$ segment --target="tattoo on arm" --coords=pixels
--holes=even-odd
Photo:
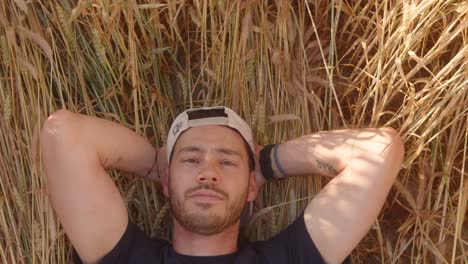
[[[337,170],[331,165],[325,162],[319,161],[321,160],[316,160],[317,162],[317,166],[318,168],[327,172],[334,175],[338,174]]]

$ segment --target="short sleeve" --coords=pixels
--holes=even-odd
[[[307,231],[304,219],[304,210],[297,219],[284,230],[269,240],[260,242],[260,246],[258,249],[263,256],[267,259],[269,263],[294,263],[296,264],[325,263],[325,262],[311,237]],[[349,255],[342,264],[351,264],[351,259]]]
[[[101,264],[114,263],[162,263],[162,259],[163,249],[169,245],[168,241],[157,239],[151,239],[133,223],[129,221],[126,229],[121,238],[112,250],[106,254],[100,262]],[[83,264],[74,247],[72,250],[72,259],[74,264]]]

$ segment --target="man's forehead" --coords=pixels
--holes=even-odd
[[[179,154],[180,153],[194,153],[192,152],[199,153],[214,152],[227,155],[236,156],[242,157],[242,156],[241,152],[235,149],[227,147],[209,147],[201,145],[191,145],[187,146],[184,146],[177,150]]]
[[[178,152],[183,149],[186,151],[190,150],[195,151],[208,151],[208,148],[215,150],[225,149],[239,152],[239,151],[243,149],[243,140],[241,136],[235,131],[229,128],[224,126],[212,125],[193,127],[183,132],[177,141],[176,147]]]

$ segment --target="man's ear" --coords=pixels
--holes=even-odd
[[[162,184],[163,192],[166,198],[169,198],[169,190],[168,192],[169,186],[169,169],[166,165],[166,167],[164,171],[164,175],[162,180]]]
[[[258,188],[256,180],[256,174],[255,170],[250,173],[249,184],[249,191],[247,201],[250,202],[254,201],[256,199],[258,192]]]

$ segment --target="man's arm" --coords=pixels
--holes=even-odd
[[[102,119],[73,113],[65,110],[60,110],[50,116],[43,127],[41,137],[41,147],[42,157],[47,179],[49,194],[56,213],[67,235],[84,263],[95,263],[113,248],[125,231],[128,221],[128,215],[126,206],[117,188],[111,178],[106,173],[105,169],[118,169],[134,173],[144,177],[152,167],[155,157],[155,150],[151,144],[134,132],[116,123]],[[157,169],[153,169],[149,176],[155,178]]]
[[[305,209],[304,218],[309,234],[327,263],[341,263],[358,244],[374,223],[385,201],[387,195],[402,165],[404,150],[403,142],[394,129],[390,128],[375,129],[341,130],[321,132],[301,137],[279,145],[278,150],[278,160],[280,165],[289,176],[311,174],[316,174],[333,178],[317,195]],[[279,171],[272,161],[273,169]]]

